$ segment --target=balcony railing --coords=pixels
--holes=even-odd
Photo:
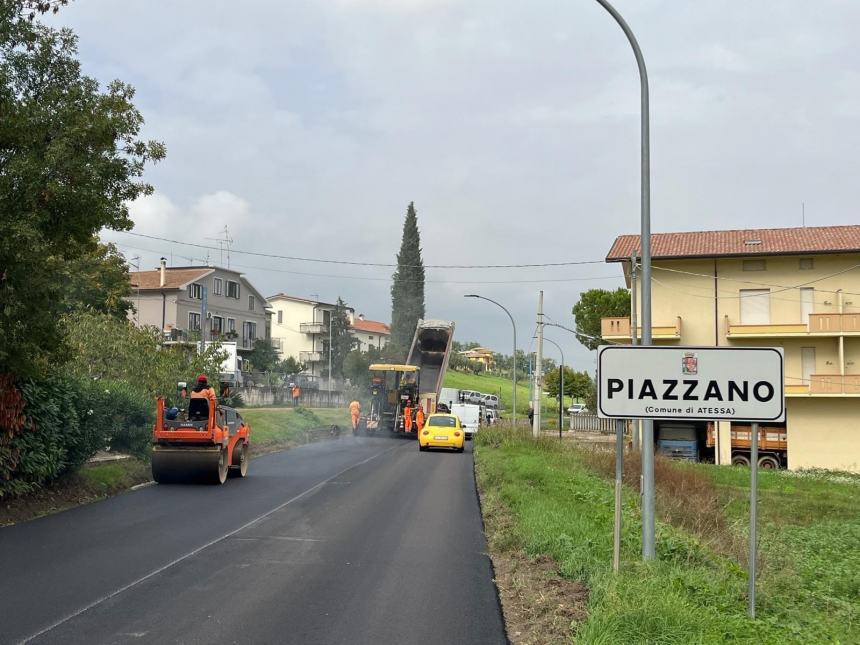
[[[308,322],[304,323],[300,323],[299,328],[301,333],[308,334],[322,334],[328,332],[328,327],[325,323],[319,322]]]
[[[727,336],[756,338],[761,337],[769,337],[816,336],[860,335],[860,313],[811,313],[808,323],[795,323],[743,324],[736,324],[731,322],[728,316],[725,316],[725,327]]]
[[[601,319],[601,335],[603,339],[618,340],[629,340],[631,337],[631,322],[629,317],[607,317]],[[673,325],[652,325],[652,340],[676,340],[680,339],[681,333],[681,318],[679,315]],[[641,339],[642,327],[637,327],[637,338]]]
[[[322,361],[322,352],[310,351],[299,351],[299,361],[302,363],[317,363]]]
[[[786,384],[785,391],[786,395],[790,396],[841,395],[860,395],[860,374],[839,375],[825,374],[812,374],[808,383],[800,384]]]

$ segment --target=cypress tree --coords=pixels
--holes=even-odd
[[[394,274],[391,290],[392,302],[392,320],[389,356],[397,360],[405,360],[419,319],[423,318],[425,313],[424,290],[425,273],[421,256],[420,237],[414,203],[410,202],[406,213],[400,250],[397,256],[397,268]]]

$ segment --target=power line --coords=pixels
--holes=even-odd
[[[516,268],[539,268],[569,266],[592,264],[604,264],[606,260],[591,260],[589,261],[573,261],[544,263],[468,265],[401,265],[407,267],[416,267],[444,269],[493,269]],[[231,253],[236,253],[261,257],[297,261],[356,266],[385,267],[398,267],[396,263],[363,262],[359,261],[325,259],[283,255],[254,251],[231,249]],[[220,250],[219,247],[191,242],[186,242],[178,240],[128,231],[115,231],[123,234],[186,246],[211,250]]]

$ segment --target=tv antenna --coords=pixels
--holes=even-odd
[[[223,237],[209,237],[205,239],[216,241],[218,243],[220,258],[220,265],[229,269],[230,267],[230,251],[231,247],[235,240],[230,236],[228,227],[226,224],[223,229]],[[224,263],[226,253],[226,266]]]

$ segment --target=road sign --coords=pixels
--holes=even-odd
[[[684,419],[749,421],[783,421],[785,417],[784,388],[784,357],[782,348],[625,346],[615,345],[598,347],[598,416],[605,418]]]

